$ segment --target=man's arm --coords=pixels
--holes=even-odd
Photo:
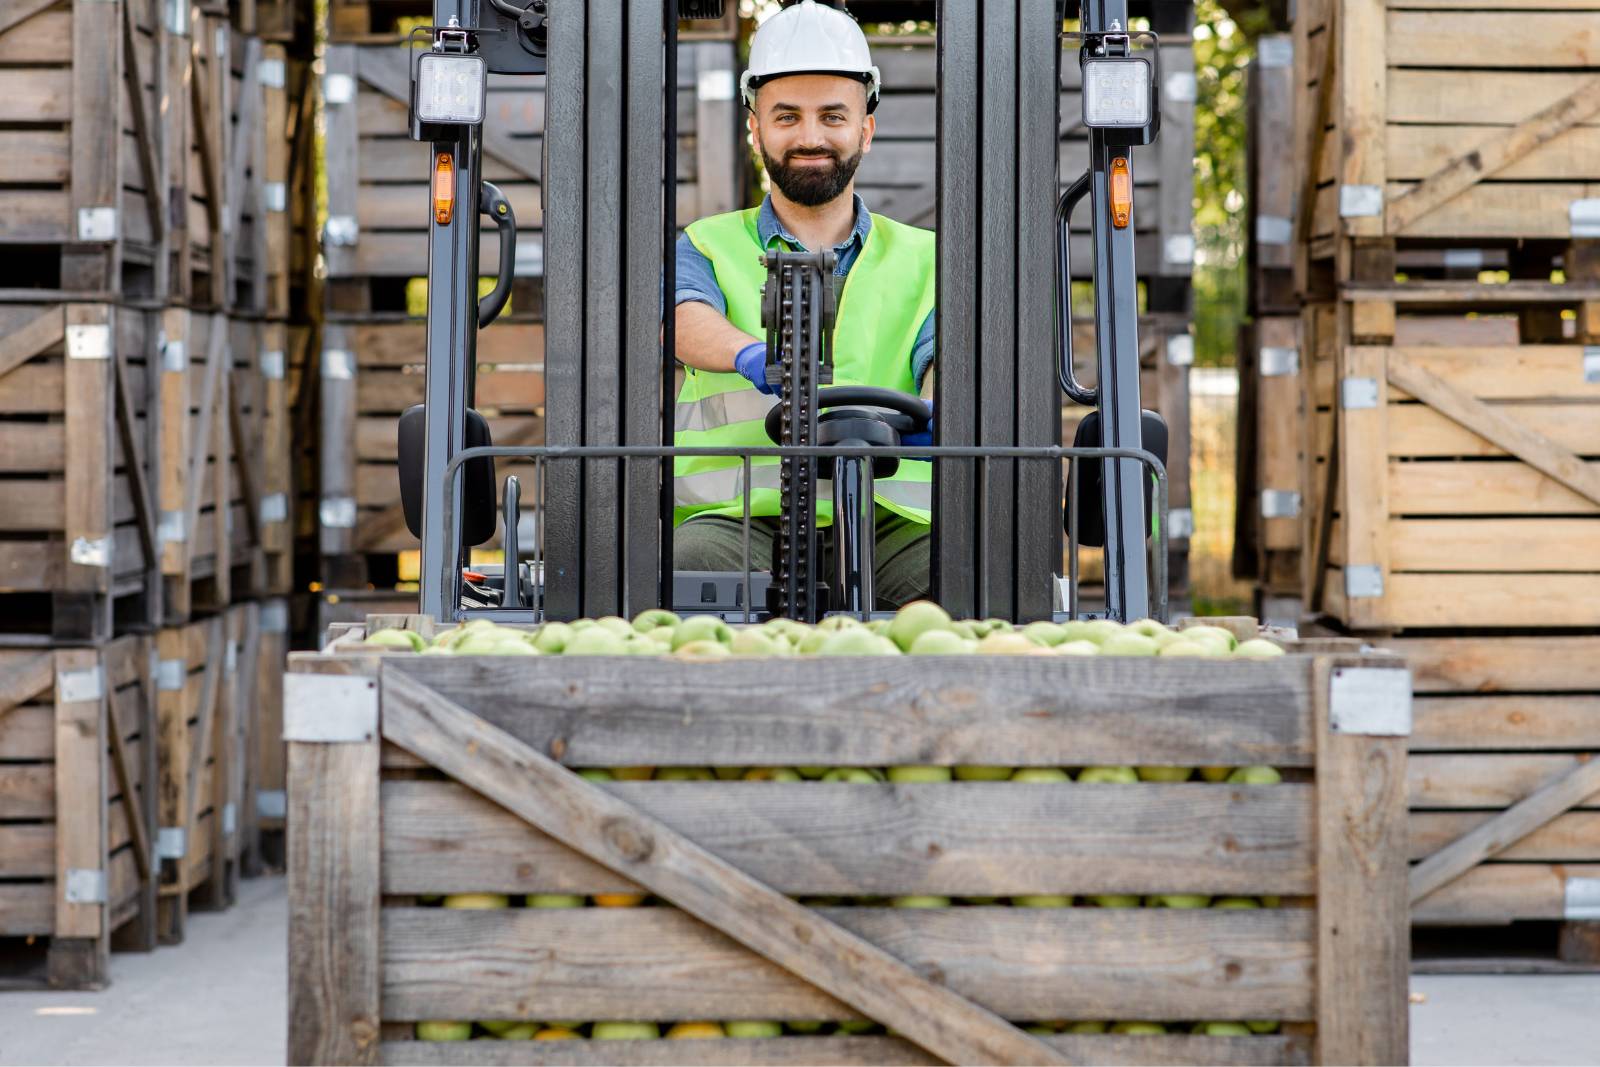
[[[708,258],[694,245],[687,235],[681,235],[676,246],[675,311],[675,345],[677,359],[686,366],[708,371],[735,372],[735,356],[746,347],[763,339],[750,336],[732,325],[725,316],[725,298],[717,284],[714,269]]]

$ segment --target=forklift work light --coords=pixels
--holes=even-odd
[[[1083,86],[1083,117],[1085,125],[1091,128],[1127,129],[1144,127],[1150,124],[1152,112],[1152,67],[1141,56],[1086,58],[1082,63]]]
[[[486,67],[481,56],[428,52],[419,57],[417,71],[415,109],[417,120],[426,125],[480,125],[485,117]]]

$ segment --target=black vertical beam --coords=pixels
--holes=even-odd
[[[978,129],[979,0],[941,0],[938,9],[937,175],[938,207],[937,324],[935,386],[937,444],[967,446],[977,443],[977,279],[982,265],[971,255],[978,247],[977,207],[982,193],[981,154],[973,151]],[[935,473],[933,522],[932,595],[956,617],[970,617],[977,612],[975,573],[976,504],[974,463],[966,460],[940,460]]]
[[[1018,8],[1022,0],[983,3],[981,17],[979,157],[984,168],[979,210],[978,385],[978,443],[988,446],[1010,446],[1016,434],[1017,220]],[[985,480],[987,491],[978,502],[987,523],[986,544],[979,545],[979,615],[1010,617],[1014,611],[1015,465],[1010,461],[991,461]]]
[[[1060,444],[1062,398],[1056,380],[1053,333],[1055,248],[1054,212],[1059,184],[1058,118],[1060,105],[1059,63],[1062,52],[1056,0],[1021,0],[1018,29],[1016,257],[1017,328],[1015,392],[1018,446],[1044,446]],[[1020,619],[1048,618],[1054,607],[1053,576],[1062,570],[1061,476],[1058,462],[1029,461],[1018,463],[1015,506],[1016,615]]]
[[[626,206],[623,253],[625,296],[623,300],[623,443],[633,445],[671,444],[661,440],[662,379],[661,316],[657,314],[663,257],[663,206],[665,147],[664,89],[675,94],[677,87],[664,83],[664,0],[629,0],[625,40],[627,54],[627,117],[625,153]],[[622,472],[625,485],[622,507],[623,584],[620,611],[629,617],[658,602],[661,543],[659,504],[661,466],[653,462],[632,461]]]
[[[546,353],[546,437],[551,445],[583,444],[586,247],[586,159],[585,102],[587,61],[586,2],[568,0],[551,6],[543,173]],[[545,607],[552,617],[570,619],[582,615],[582,479],[578,463],[552,461],[546,471],[543,543],[545,551]]]

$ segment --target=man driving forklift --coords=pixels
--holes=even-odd
[[[810,0],[804,0],[773,15],[756,30],[741,88],[752,136],[771,181],[771,191],[759,207],[707,217],[690,224],[676,247],[675,329],[677,359],[687,367],[676,410],[677,446],[770,445],[763,420],[779,398],[767,377],[768,349],[761,317],[761,292],[768,273],[760,258],[769,251],[834,251],[837,306],[833,338],[834,383],[882,387],[918,395],[934,360],[935,234],[870,213],[854,189],[856,170],[871,147],[881,83],[864,34],[850,15]],[[679,571],[742,570],[743,473],[739,460],[727,457],[688,457],[676,459],[674,562]],[[928,595],[932,478],[930,462],[905,460],[893,476],[875,481],[874,594],[884,608]],[[780,507],[777,459],[752,461],[750,554],[757,566],[770,558]],[[832,501],[819,492],[818,523],[831,524]],[[903,444],[932,445],[930,431],[904,436]]]

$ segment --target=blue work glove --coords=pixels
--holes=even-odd
[[[922,432],[905,434],[901,439],[902,446],[918,446],[933,447],[934,443],[933,439],[934,425],[933,416],[934,406],[932,400],[924,400],[930,416],[929,422],[926,430]]]
[[[768,384],[766,380],[767,346],[765,342],[753,342],[740,350],[735,357],[735,370],[749,381],[760,392],[767,395],[780,394],[781,387]]]

